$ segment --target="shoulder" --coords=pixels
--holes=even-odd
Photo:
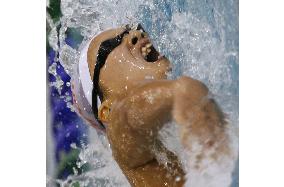
[[[184,95],[185,94],[189,97],[194,100],[200,100],[202,97],[207,96],[209,91],[206,85],[200,81],[186,76],[183,76],[181,77],[175,81],[175,93],[179,95],[180,94]]]

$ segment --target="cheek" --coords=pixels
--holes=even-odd
[[[118,62],[116,63],[120,62],[123,62],[128,61],[133,59],[133,56],[131,55],[129,47],[127,47],[127,44],[123,43],[121,44],[112,51],[109,55],[107,59],[110,60]]]

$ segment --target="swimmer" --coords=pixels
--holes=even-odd
[[[202,82],[183,76],[176,80],[167,80],[167,73],[171,70],[170,61],[156,50],[142,27],[139,25],[133,28],[127,26],[105,31],[94,37],[82,51],[77,73],[79,78],[74,78],[72,82],[73,102],[77,112],[94,127],[106,132],[115,159],[132,186],[137,187],[143,186],[150,187],[167,186],[176,187],[183,186],[185,182],[185,171],[176,155],[164,147],[157,137],[159,131],[167,122],[174,121],[181,127],[180,133],[185,147],[191,154],[197,142],[200,149],[199,153],[190,155],[191,162],[190,168],[194,169],[203,168],[202,159],[206,157],[206,150],[211,150],[211,159],[219,159],[218,155],[231,155],[227,142],[226,129],[227,124],[222,112],[212,98],[208,98],[208,89]],[[167,155],[169,161],[167,166],[158,163],[152,148],[157,149]]]

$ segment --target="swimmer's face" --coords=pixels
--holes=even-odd
[[[170,63],[168,59],[160,55],[160,54],[153,46],[148,36],[145,32],[135,30],[131,30],[128,34],[123,37],[122,43],[113,50],[107,57],[105,65],[101,68],[100,75],[100,80],[99,84],[104,94],[104,98],[110,98],[120,96],[125,94],[135,85],[146,80],[159,79],[167,79],[166,73],[170,70]]]

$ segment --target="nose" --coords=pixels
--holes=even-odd
[[[130,45],[134,46],[135,45],[136,45],[138,41],[142,38],[143,38],[147,37],[147,33],[146,32],[136,31],[130,31],[128,38],[129,44]]]
[[[142,38],[148,37],[148,34],[146,32],[142,32],[141,35]]]

